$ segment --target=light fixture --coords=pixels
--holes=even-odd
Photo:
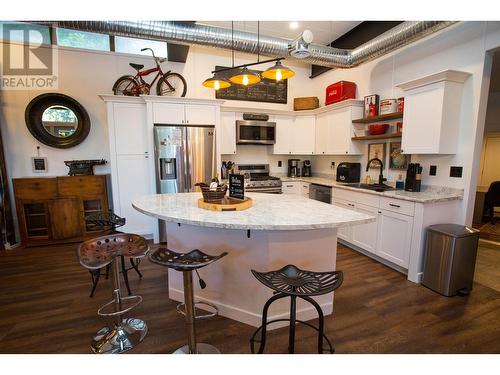
[[[262,80],[261,79],[259,75],[248,70],[249,69],[245,66],[242,70],[238,71],[228,79],[233,83],[238,84],[240,84],[246,86],[253,85],[258,83]]]
[[[280,60],[276,61],[275,65],[269,68],[262,73],[262,76],[265,78],[274,80],[279,81],[293,77],[296,74],[291,69],[287,67],[282,65],[280,61],[278,61]]]
[[[249,86],[261,82],[261,75],[265,78],[275,80],[278,82],[292,77],[296,74],[291,69],[282,65],[280,61],[284,59],[284,57],[280,57],[264,61],[260,61],[260,22],[257,23],[257,62],[245,64],[237,66],[234,65],[234,22],[232,22],[231,33],[232,49],[231,47],[232,57],[232,66],[227,68],[222,68],[212,71],[213,77],[207,79],[203,82],[203,86],[217,90],[227,88],[234,84]],[[260,74],[250,71],[247,67],[274,62],[276,64]],[[228,74],[232,75],[227,79]]]
[[[208,88],[212,88],[216,90],[223,89],[227,88],[231,86],[231,83],[227,80],[225,78],[221,78],[218,73],[214,73],[213,77],[207,79],[202,83],[203,85],[204,86]]]
[[[300,24],[296,21],[293,21],[289,23],[289,28],[292,29],[297,29],[299,25]]]

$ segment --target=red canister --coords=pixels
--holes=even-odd
[[[352,82],[346,81],[340,81],[330,85],[326,89],[326,94],[325,105],[333,104],[334,103],[349,99],[355,99],[356,95],[356,84]]]
[[[400,112],[404,112],[404,97],[401,97],[397,99],[397,111]]]

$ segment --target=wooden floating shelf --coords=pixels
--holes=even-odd
[[[355,140],[367,140],[380,139],[397,138],[401,138],[402,134],[400,133],[392,133],[394,134],[390,134],[372,135],[356,137],[353,137],[350,139]]]
[[[403,112],[394,112],[396,113],[392,113],[376,116],[352,120],[353,123],[362,124],[371,123],[388,120],[398,119],[403,117]]]

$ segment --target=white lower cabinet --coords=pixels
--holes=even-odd
[[[338,229],[338,238],[346,242],[389,261],[394,264],[407,269],[409,265],[409,257],[411,245],[413,225],[413,216],[408,215],[395,212],[391,205],[391,210],[383,208],[386,203],[383,199],[373,201],[379,202],[378,207],[357,203],[362,199],[350,200],[344,199],[349,196],[350,191],[333,188],[332,204],[377,217],[375,222]],[[401,204],[391,203],[394,205],[414,204],[410,202],[399,201]],[[362,194],[367,196],[367,200],[375,196],[368,194]],[[352,194],[356,197],[361,193],[353,192]],[[342,195],[342,199],[337,197]]]
[[[290,194],[301,195],[302,188],[302,184],[301,181],[286,181],[282,183],[282,193],[285,194]]]
[[[352,227],[348,226],[344,227],[342,227],[338,228],[337,234],[338,238],[346,242],[352,242]],[[332,204],[336,206],[343,207],[341,208],[353,209],[349,204],[348,202],[341,200],[340,200],[333,198],[332,200]]]
[[[358,225],[352,227],[352,233],[351,242],[355,245],[371,253],[377,253],[377,234],[379,221],[377,217],[377,221],[369,223]],[[360,204],[355,204],[355,206],[351,208],[358,212],[378,217],[378,209],[376,208]]]
[[[408,268],[411,240],[413,225],[413,217],[385,210],[380,210],[378,216],[377,249],[376,254],[381,257],[388,260],[393,263],[402,267]]]
[[[309,190],[310,184],[306,182],[301,182],[301,195],[306,198],[309,198]]]
[[[116,157],[117,175],[117,183],[118,189],[113,191],[113,194],[119,196],[113,200],[120,206],[115,207],[115,213],[126,219],[126,224],[121,231],[143,235],[148,234],[152,234],[153,219],[141,213],[133,208],[131,202],[138,197],[153,193],[150,182],[152,180],[149,171],[149,165],[150,161],[149,156],[139,155],[119,155]]]

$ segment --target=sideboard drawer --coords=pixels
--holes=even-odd
[[[59,177],[57,178],[58,188],[59,195],[63,197],[76,196],[93,196],[105,194],[106,188],[105,175],[99,175],[91,176],[85,175],[87,176],[75,176]]]
[[[16,193],[16,198],[25,199],[27,200],[32,199],[40,200],[47,199],[51,199],[57,197],[57,185],[55,179],[51,178],[22,178],[18,179],[16,177],[13,181],[14,190]]]

